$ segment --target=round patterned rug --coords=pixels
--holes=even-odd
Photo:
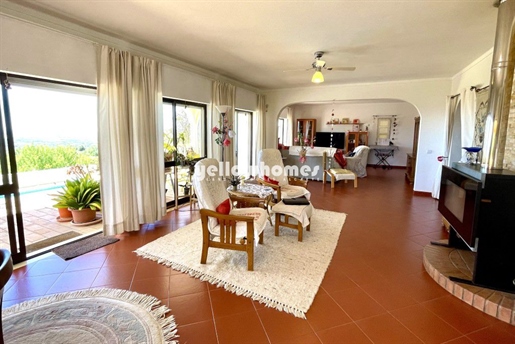
[[[165,343],[177,343],[177,333],[176,326],[173,316],[165,316],[169,310],[166,306],[160,305],[160,301],[155,297],[124,290],[101,288],[53,295],[39,299],[24,302],[6,309],[2,311],[4,338],[6,343],[32,344],[97,343],[146,343],[150,344]]]

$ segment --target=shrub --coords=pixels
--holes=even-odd
[[[86,150],[79,152],[76,147],[70,145],[50,146],[29,144],[16,149],[16,157],[18,172],[24,172],[29,171],[50,169],[67,167],[79,164],[85,165],[98,163],[98,158],[91,154],[96,154],[98,157],[98,150],[93,146],[87,148]]]

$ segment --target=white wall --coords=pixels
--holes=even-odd
[[[294,121],[299,118],[313,118],[317,120],[316,127],[316,132],[331,132],[332,124],[327,124],[331,119],[332,110],[334,109],[334,119],[348,118],[351,120],[358,119],[362,124],[360,127],[363,132],[368,128],[369,136],[369,145],[376,145],[376,120],[374,120],[374,115],[387,116],[396,115],[397,121],[396,133],[392,142],[400,149],[395,151],[393,157],[388,158],[388,162],[393,166],[406,166],[406,153],[411,153],[413,146],[414,118],[419,115],[418,111],[413,105],[403,101],[387,102],[359,102],[316,104],[297,104],[292,106],[294,118]],[[352,131],[352,124],[344,125],[334,124],[333,132],[345,132]],[[368,164],[375,164],[378,160],[375,155],[371,153],[368,160]]]
[[[0,14],[0,70],[13,73],[91,85],[96,85],[97,67],[97,51],[95,43],[75,36]],[[178,99],[208,104],[208,114],[211,112],[212,82],[211,78],[175,67],[163,63],[163,96]],[[243,110],[257,111],[257,93],[238,86],[236,90],[236,107]],[[208,126],[211,126],[211,115],[208,116]],[[207,152],[211,151],[209,143]]]
[[[163,65],[163,96],[172,98],[209,104],[211,100],[212,81],[202,76],[167,65]]]
[[[331,86],[316,86],[304,88],[274,90],[266,92],[269,107],[267,115],[267,147],[274,147],[276,139],[276,125],[278,115],[283,107],[293,104],[312,101],[332,102],[334,100],[398,99],[412,104],[418,111],[421,117],[421,128],[414,191],[431,192],[438,162],[436,158],[443,149],[443,140],[445,109],[445,100],[451,89],[451,79],[430,79],[425,80],[400,81],[385,83],[362,84]]]
[[[236,89],[236,94],[235,107],[238,109],[243,110],[247,110],[253,112],[257,111],[257,94],[254,92],[238,87]]]
[[[60,80],[92,85],[96,84],[97,65],[96,56],[96,44],[86,40],[0,14],[0,70],[15,73]],[[167,97],[210,104],[211,100],[212,79],[178,68],[163,64],[163,95]],[[257,105],[257,93],[238,87],[237,88],[236,107],[255,112]]]
[[[460,93],[464,89],[470,89],[471,86],[483,87],[489,85],[491,74],[491,70],[493,49],[490,50],[474,61],[468,66],[458,73],[452,78],[451,94],[455,94]]]
[[[96,49],[93,44],[52,30],[47,29],[12,18],[0,15],[0,70],[16,73],[31,75],[92,85],[96,85]]]

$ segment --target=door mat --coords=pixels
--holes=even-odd
[[[27,253],[31,253],[39,250],[59,243],[70,239],[76,237],[81,236],[82,234],[74,231],[70,231],[59,235],[30,244],[26,246],[26,251]]]
[[[63,245],[51,251],[60,257],[65,260],[69,260],[99,248],[119,241],[119,239],[114,237],[108,237],[100,235],[95,235],[69,244]]]

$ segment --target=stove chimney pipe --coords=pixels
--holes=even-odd
[[[515,11],[515,0],[501,0],[499,6],[498,12],[497,25],[492,64],[492,71],[490,85],[490,94],[485,126],[485,135],[483,143],[483,151],[482,164],[491,169],[502,169],[504,157],[509,113],[513,80],[515,63],[514,27]]]

